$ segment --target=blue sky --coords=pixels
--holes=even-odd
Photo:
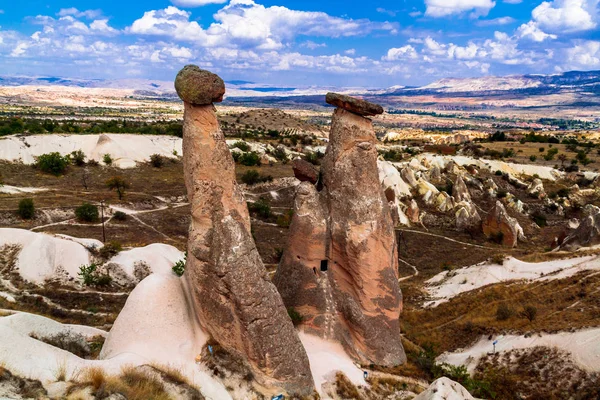
[[[0,68],[4,75],[45,75],[88,78],[137,78],[171,80],[183,64],[194,63],[218,73],[228,80],[237,79],[277,85],[315,85],[385,87],[396,85],[422,85],[446,77],[471,77],[531,73],[556,73],[574,69],[583,70],[600,69],[599,0],[373,0],[369,1],[335,0],[150,0],[143,1],[57,0],[27,0],[23,2],[2,0],[0,4]]]

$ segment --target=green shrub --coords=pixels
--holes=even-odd
[[[269,182],[273,181],[273,177],[269,175],[268,176],[264,176],[260,174],[257,170],[249,170],[242,175],[241,180],[244,184],[251,185],[257,184],[258,183]]]
[[[78,151],[73,151],[71,154],[71,159],[74,165],[81,166],[85,165],[85,159],[86,157],[82,150],[76,150]]]
[[[310,152],[306,154],[306,161],[307,161],[314,165],[319,165],[322,157],[322,154],[317,152]]]
[[[277,219],[276,224],[280,227],[284,228],[288,228],[291,224],[292,219],[294,214],[293,210],[290,210],[283,214],[278,216]]]
[[[503,172],[499,170],[498,169],[495,173],[496,176],[503,176]]]
[[[101,274],[98,269],[99,265],[93,263],[89,265],[84,265],[80,266],[80,270],[78,274],[82,280],[85,286],[109,286],[112,282],[112,278],[107,274]]]
[[[121,211],[117,211],[113,214],[113,218],[119,221],[125,221],[127,218],[127,214]]]
[[[287,310],[290,318],[295,326],[300,325],[304,319],[302,315],[292,307],[289,307]]]
[[[113,160],[110,154],[104,154],[103,159],[103,163],[104,161],[105,165],[112,165]]]
[[[112,189],[116,190],[120,201],[121,200],[122,200],[125,190],[125,189],[129,188],[129,184],[123,177],[119,176],[114,176],[106,181],[106,185],[109,189],[114,190]]]
[[[161,168],[164,164],[164,158],[159,154],[152,154],[150,157],[150,162],[153,167],[157,168]]]
[[[263,198],[260,198],[259,200],[253,203],[249,203],[248,206],[250,213],[264,219],[268,219],[271,215],[271,208],[267,201]]]
[[[496,320],[501,321],[505,321],[511,318],[514,314],[514,310],[504,303],[502,303],[497,307],[496,316]]]
[[[249,152],[251,149],[250,145],[243,141],[236,141],[232,146],[232,148],[237,148],[244,152]]]
[[[537,156],[535,155],[531,155],[530,157],[530,161],[535,162],[537,160]]]
[[[543,227],[547,226],[547,219],[545,215],[541,212],[540,211],[536,211],[531,216],[533,220],[539,227]]]
[[[77,219],[81,222],[96,222],[99,218],[99,214],[98,207],[94,205],[87,203],[83,203],[80,207],[76,208],[75,213]]]
[[[59,152],[52,152],[54,153],[43,154],[36,158],[36,167],[42,171],[48,173],[58,176],[64,173],[66,169],[69,164],[69,157],[63,157]]]
[[[172,268],[172,270],[176,275],[180,277],[184,275],[187,257],[187,251],[184,255],[184,259],[177,261]]]
[[[277,148],[272,152],[272,156],[284,164],[286,164],[289,160],[288,156],[284,148]]]
[[[107,243],[100,249],[99,254],[103,259],[109,259],[113,257],[122,251],[122,246],[119,242],[115,241],[110,241],[112,242]]]
[[[33,199],[23,199],[19,202],[18,207],[18,212],[19,216],[23,219],[31,219],[33,218],[35,213],[35,209]]]
[[[260,165],[260,157],[258,153],[254,152],[243,153],[239,158],[239,161],[242,165],[247,166],[255,166]]]
[[[508,191],[500,189],[497,192],[497,198],[501,199],[507,197],[508,193]]]

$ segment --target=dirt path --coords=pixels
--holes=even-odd
[[[473,247],[490,250],[496,250],[495,248],[478,245],[460,241],[441,235],[416,230],[406,229],[398,229],[403,232],[407,232],[419,234],[435,237],[447,240],[456,243]]]

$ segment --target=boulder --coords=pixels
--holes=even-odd
[[[490,178],[488,178],[485,183],[484,188],[485,186],[485,190],[488,195],[489,196],[493,198],[497,196],[498,187],[494,181]]]
[[[576,230],[566,237],[561,246],[561,249],[564,249],[574,251],[582,247],[588,247],[600,244],[600,212],[582,218],[578,227]]]
[[[411,223],[419,223],[420,221],[420,211],[418,205],[414,199],[413,199],[407,209],[406,214],[408,218]]]
[[[527,189],[527,193],[531,196],[537,198],[541,198],[545,197],[545,192],[542,180],[538,178],[535,178],[532,183],[531,183]]]
[[[453,197],[449,195],[445,192],[440,192],[436,198],[436,206],[439,211],[444,213],[452,211],[455,207],[455,201]]]
[[[402,178],[411,188],[415,188],[417,185],[417,180],[414,174],[414,172],[411,168],[405,167],[400,172]]]
[[[276,288],[270,281],[251,234],[249,214],[243,192],[236,182],[235,164],[218,123],[213,104],[199,106],[184,102],[183,151],[184,177],[192,213],[187,250],[188,254],[184,278],[191,289],[191,299],[201,325],[217,342],[233,355],[249,365],[257,382],[267,387],[278,387],[290,394],[311,395],[314,388],[308,357]],[[200,89],[210,86],[214,80],[211,75],[204,74],[208,82],[199,82],[197,77],[179,81],[179,91],[192,94],[195,90],[184,85],[199,85]]]
[[[373,116],[381,114],[384,112],[383,107],[381,106],[364,100],[341,94],[329,92],[326,96],[326,101],[327,103],[361,116]]]
[[[436,380],[424,391],[412,400],[476,400],[463,386],[458,383],[447,378],[443,377]]]
[[[429,181],[432,182],[440,182],[442,181],[442,177],[440,169],[437,165],[435,165],[430,169],[429,174]]]
[[[524,239],[524,235],[523,230],[515,218],[509,216],[503,204],[498,200],[494,206],[490,211],[483,223],[483,231],[486,237],[493,239],[501,239],[502,245],[509,247],[516,247],[519,239]]]
[[[186,65],[178,74],[175,81],[175,88],[179,97],[186,103],[194,105],[210,105],[216,102],[221,102],[225,93],[225,85],[223,80],[217,75],[193,65]]]
[[[377,164],[382,188],[384,192],[389,190],[393,191],[395,199],[409,198],[412,196],[409,185],[403,180],[400,173],[393,164],[387,161],[378,160]],[[388,202],[393,199],[388,198]]]
[[[588,216],[600,213],[600,208],[596,206],[591,204],[588,204],[583,207],[583,214],[586,216]]]
[[[315,184],[318,182],[319,174],[318,172],[312,164],[302,159],[298,158],[292,162],[293,171],[296,178],[302,182],[309,182]]]
[[[467,187],[461,175],[459,175],[456,180],[453,186],[452,195],[458,203],[459,202],[465,201],[467,202],[471,201],[471,196]]]
[[[507,178],[509,183],[516,187],[520,189],[526,189],[530,186],[528,184],[510,174],[507,174]]]
[[[458,230],[470,232],[477,231],[480,229],[481,222],[481,218],[476,208],[473,203],[464,201],[456,204],[456,210],[455,214],[456,220],[456,226]]]
[[[305,182],[298,189],[287,246],[273,280],[280,292],[287,307],[292,307],[303,316],[301,327],[305,332],[341,343],[348,354],[360,363],[391,366],[404,363],[406,358],[401,342],[399,319],[402,306],[402,298],[398,283],[398,263],[396,238],[388,200],[382,191],[377,164],[377,141],[371,120],[339,108],[334,111],[329,143],[322,165],[323,189],[319,192]]]

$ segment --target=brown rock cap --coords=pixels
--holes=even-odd
[[[206,70],[201,69],[197,66],[193,65],[186,65],[178,74],[175,81],[175,88],[179,97],[185,102],[194,105],[209,105],[215,102],[221,102],[225,93],[225,85],[223,80],[217,75]]]
[[[361,116],[373,116],[381,114],[385,111],[382,106],[364,100],[341,94],[329,92],[326,96],[326,101],[327,103]]]
[[[295,177],[302,182],[309,182],[313,184],[317,183],[319,175],[317,170],[313,166],[312,164],[302,159],[295,159],[292,164],[293,169]]]

